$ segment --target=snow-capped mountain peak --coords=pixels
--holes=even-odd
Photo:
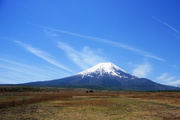
[[[125,78],[129,78],[130,75],[132,79],[134,77],[136,76],[132,76],[122,69],[118,67],[112,63],[110,62],[106,62],[108,63],[100,63],[93,67],[84,71],[79,73],[79,75],[82,75],[82,77],[95,77],[92,75],[101,76],[106,75],[119,77],[122,78],[122,77]]]

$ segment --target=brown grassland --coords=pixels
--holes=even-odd
[[[121,91],[93,91],[93,93],[86,93],[86,90],[66,90],[62,89],[57,92],[0,92],[0,120],[122,120],[168,120],[180,120],[180,92],[135,92],[125,91],[127,92]]]

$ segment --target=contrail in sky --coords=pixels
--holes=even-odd
[[[175,32],[179,34],[180,34],[180,32],[170,25],[162,21],[156,17],[154,16],[152,16],[152,18],[165,25]]]
[[[50,28],[51,27],[46,27],[38,25],[35,25],[42,28],[47,29],[58,32],[65,34],[66,34],[78,37],[92,40],[104,43],[117,47],[122,48],[128,50],[129,50],[136,53],[144,56],[147,57],[162,61],[166,61],[165,60],[154,55],[150,53],[140,50],[136,48],[134,48],[130,46],[117,42],[105,39],[94,37],[86,35],[84,35],[76,33],[71,32],[58,29]]]

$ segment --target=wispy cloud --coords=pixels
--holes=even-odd
[[[178,68],[178,65],[169,65],[169,67],[174,68]]]
[[[179,77],[170,75],[169,73],[163,73],[163,74],[157,77],[156,79],[162,83],[170,85],[176,85],[180,84],[180,80]]]
[[[144,62],[146,63],[135,65],[134,66],[135,68],[133,70],[133,74],[138,77],[143,77],[143,78],[147,77],[148,74],[151,73],[152,67],[148,62]]]
[[[168,77],[169,74],[168,73],[164,73],[160,76],[156,78],[159,80],[162,80]]]
[[[33,54],[37,56],[50,63],[60,68],[70,72],[74,72],[65,66],[61,64],[55,60],[51,58],[51,55],[39,49],[33,47],[27,44],[25,44],[19,41],[14,41],[17,43],[22,46],[27,50]]]
[[[84,35],[72,32],[62,30],[58,29],[56,29],[48,27],[37,25],[34,26],[42,27],[40,28],[46,29],[57,32],[70,35],[73,36],[74,36],[87,39],[96,41],[104,43],[112,46],[121,48],[131,51],[135,53],[146,57],[151,58],[162,61],[166,61],[165,60],[150,53],[139,49],[133,47],[119,42],[117,42],[110,40],[100,38],[96,37],[88,36],[89,35]]]
[[[82,69],[86,69],[101,62],[105,62],[106,60],[106,59],[98,55],[92,50],[88,47],[87,46],[82,49],[82,51],[79,51],[73,48],[69,45],[63,42],[58,42],[58,47],[65,51],[67,54],[67,55],[70,59],[71,60],[77,65],[81,67]]]
[[[60,36],[52,31],[46,30],[45,30],[44,31],[47,36],[53,37],[57,37]]]
[[[48,80],[55,79],[62,77],[69,76],[70,74],[60,70],[54,69],[56,68],[47,67],[37,66],[39,67],[29,65],[14,61],[6,59],[0,58],[0,82],[7,83],[12,83],[10,84],[17,83],[22,83],[36,81]]]
[[[164,22],[156,17],[154,16],[152,16],[152,18],[163,24],[175,32],[179,34],[180,34],[180,32],[176,29],[170,25],[168,23]]]

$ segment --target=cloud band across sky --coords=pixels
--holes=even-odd
[[[152,58],[157,60],[162,61],[164,62],[165,60],[150,53],[145,51],[141,50],[138,49],[125,44],[109,40],[95,37],[84,35],[71,32],[65,31],[59,29],[49,28],[51,27],[46,27],[38,25],[35,25],[44,29],[48,29],[52,31],[55,31],[60,33],[67,34],[69,35],[78,37],[87,39],[97,41],[103,43],[108,44],[112,46],[122,48],[133,52],[137,54],[141,55],[145,57]]]
[[[51,57],[52,56],[47,53],[43,51],[33,47],[27,44],[25,44],[19,41],[16,41],[14,42],[20,45],[26,49],[28,51],[37,56],[50,63],[51,64],[52,64],[60,68],[69,72],[73,72],[72,73],[74,72],[65,66],[61,64],[57,61],[51,58]]]

